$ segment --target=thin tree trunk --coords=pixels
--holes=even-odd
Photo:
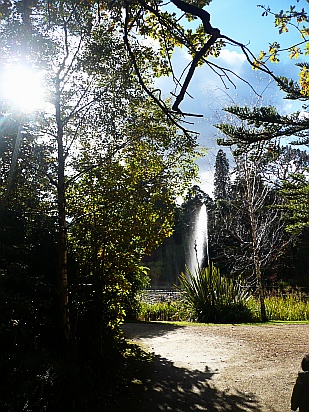
[[[245,176],[247,193],[247,197],[249,209],[250,220],[252,235],[252,244],[254,264],[256,277],[257,278],[259,299],[260,301],[261,318],[262,322],[266,322],[268,320],[267,318],[265,305],[264,290],[262,281],[262,277],[260,261],[258,247],[256,222],[253,205],[252,188],[250,182],[250,177],[248,171],[247,163],[247,159],[245,159]]]
[[[252,238],[254,259],[254,263],[257,280],[258,286],[258,291],[260,303],[261,317],[262,322],[266,322],[268,320],[267,318],[265,305],[264,290],[263,286],[262,279],[261,267],[258,253],[257,238],[256,224],[254,214],[252,208],[250,208],[250,219],[252,231]]]
[[[58,220],[58,289],[60,324],[60,330],[65,347],[68,349],[70,345],[71,335],[70,330],[69,307],[68,279],[67,274],[67,238],[66,215],[66,204],[65,193],[66,189],[65,178],[65,160],[63,144],[63,123],[61,118],[60,105],[60,84],[59,80],[56,85],[56,110],[57,132],[58,158],[58,180],[57,182]]]

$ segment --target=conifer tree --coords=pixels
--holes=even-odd
[[[276,275],[276,268],[280,266],[280,261],[284,260],[289,250],[288,246],[293,238],[284,231],[287,223],[284,212],[276,206],[282,199],[274,180],[268,181],[269,169],[275,170],[272,162],[276,159],[270,156],[267,143],[257,143],[249,145],[238,145],[233,153],[236,166],[233,171],[235,178],[231,187],[228,200],[223,201],[217,200],[213,215],[212,234],[211,244],[214,249],[215,263],[227,273],[245,274],[252,285],[256,285],[260,299],[261,313],[261,318],[264,322],[267,318],[264,300],[264,285],[269,275]]]
[[[229,208],[228,201],[230,194],[231,185],[230,184],[230,179],[229,162],[225,152],[221,149],[219,149],[216,157],[214,179],[214,203],[212,207],[209,211],[209,236],[210,240],[209,245],[211,255],[216,265],[220,268],[223,273],[228,273],[230,266],[226,260],[224,250],[227,245],[228,240],[224,229],[226,220],[229,213]]]
[[[219,149],[216,158],[215,166],[214,181],[214,198],[217,202],[217,200],[227,200],[229,196],[230,185],[229,164],[226,154],[222,149]]]
[[[309,88],[309,64],[305,60],[295,64],[299,69],[299,79],[297,80],[281,76],[272,75],[279,88],[285,93],[285,98],[298,103],[300,108],[291,114],[282,114],[275,106],[250,107],[246,106],[242,107],[234,106],[228,107],[224,110],[235,116],[236,121],[232,124],[227,123],[216,125],[225,136],[218,140],[219,144],[230,146],[245,143],[249,145],[259,142],[269,142],[269,153],[276,147],[280,146],[280,141],[282,137],[294,147],[300,146],[308,151],[309,143],[309,115],[308,110]],[[264,9],[263,16],[274,16],[276,26],[281,34],[288,35],[289,30],[296,30],[300,36],[299,44],[286,48],[281,48],[280,44],[276,42],[270,44],[267,51],[261,51],[254,68],[264,70],[267,62],[279,63],[282,54],[288,52],[291,59],[298,59],[301,55],[306,56],[308,52],[309,38],[308,13],[305,8],[299,9],[295,6],[290,6],[289,10],[276,12],[265,6],[260,6]],[[308,201],[308,190],[309,182],[306,174],[299,176],[293,172],[294,182],[285,185],[284,193],[289,209],[294,211],[294,226],[296,230],[309,225],[309,215],[307,207]],[[297,209],[303,212],[297,213]],[[288,226],[291,230],[293,225]]]

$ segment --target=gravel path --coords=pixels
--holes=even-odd
[[[284,324],[244,326],[225,325],[221,326],[183,326],[161,323],[129,323],[122,326],[127,338],[142,345],[143,348],[155,353],[155,361],[149,373],[139,382],[140,392],[126,404],[124,410],[137,412],[170,411],[178,412],[201,411],[229,411],[284,412],[290,410],[290,397],[303,355],[309,351],[309,324],[291,325]]]

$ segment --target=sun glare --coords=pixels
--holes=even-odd
[[[44,107],[45,95],[43,83],[43,73],[36,71],[20,65],[17,66],[12,66],[6,67],[0,81],[1,83],[1,90],[4,100],[8,102],[13,108],[26,112],[30,112]]]

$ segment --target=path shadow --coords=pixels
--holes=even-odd
[[[126,322],[122,325],[122,329],[124,332],[126,338],[131,339],[146,338],[150,338],[162,336],[167,333],[181,328],[186,327],[176,324],[165,323],[159,322],[148,322],[142,321],[144,322]]]
[[[261,406],[254,395],[240,392],[231,394],[219,390],[215,387],[215,383],[212,379],[214,373],[206,367],[204,372],[198,371],[192,371],[187,369],[174,366],[173,362],[159,356],[155,356],[154,362],[136,372],[136,377],[133,381],[132,388],[123,401],[118,403],[110,412],[153,412],[162,411],[185,412],[199,411],[220,412],[226,411],[241,412],[249,411],[256,412],[262,412]]]

